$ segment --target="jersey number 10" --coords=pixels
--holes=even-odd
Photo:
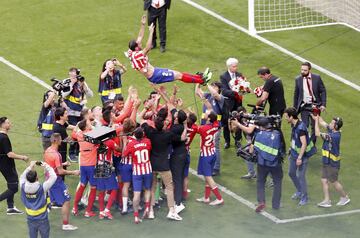
[[[147,163],[149,160],[149,151],[146,149],[144,149],[140,151],[138,150],[139,151],[135,151],[135,154],[137,158],[138,163]]]

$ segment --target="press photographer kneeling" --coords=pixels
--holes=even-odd
[[[240,114],[232,123],[247,134],[253,134],[252,140],[251,144],[239,149],[238,154],[241,157],[246,160],[250,160],[253,162],[257,162],[257,195],[258,205],[255,211],[260,213],[265,207],[265,185],[267,176],[270,173],[273,179],[274,185],[272,204],[272,209],[279,209],[280,205],[283,173],[282,166],[283,157],[285,154],[285,142],[279,125],[280,125],[281,120],[280,116],[261,116],[253,114]],[[250,147],[248,152],[246,151],[246,147]]]

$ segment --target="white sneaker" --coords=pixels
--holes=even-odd
[[[325,200],[317,204],[317,206],[325,208],[328,208],[332,206],[330,199],[329,201],[325,201]]]
[[[167,216],[167,218],[173,220],[178,221],[182,221],[182,218],[175,212],[169,212]]]
[[[149,211],[148,218],[149,219],[155,219],[154,212],[155,211]]]
[[[189,189],[186,190],[188,191],[186,192],[191,193],[191,190]]]
[[[347,195],[346,197],[341,197],[339,201],[336,205],[339,206],[344,206],[348,204],[349,202],[350,204],[350,199]]]
[[[185,207],[183,203],[180,203],[180,205],[175,205],[175,212],[178,214],[185,209]]]
[[[210,202],[210,198],[205,199],[205,197],[200,197],[202,198],[197,198],[196,200],[197,202],[208,203]]]
[[[219,200],[217,199],[209,203],[209,205],[214,206],[218,205],[222,205],[224,202],[224,200],[223,199]]]
[[[62,228],[62,230],[73,231],[73,230],[77,230],[79,228],[70,224],[64,225],[63,223]]]

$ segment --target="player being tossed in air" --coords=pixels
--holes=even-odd
[[[176,80],[180,80],[186,83],[199,83],[204,85],[208,83],[212,76],[212,71],[211,73],[207,67],[204,73],[195,74],[182,73],[174,70],[154,67],[149,63],[148,54],[151,49],[152,45],[152,39],[155,27],[152,23],[149,27],[149,36],[148,40],[144,49],[141,48],[141,43],[144,36],[145,26],[146,20],[146,16],[142,16],[141,23],[141,27],[137,39],[129,41],[129,50],[124,54],[129,58],[131,62],[132,68],[138,71],[143,75],[151,82],[155,84],[159,84],[169,82]]]

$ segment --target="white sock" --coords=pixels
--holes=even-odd
[[[128,197],[122,197],[123,205],[123,211],[127,211],[128,209]]]

